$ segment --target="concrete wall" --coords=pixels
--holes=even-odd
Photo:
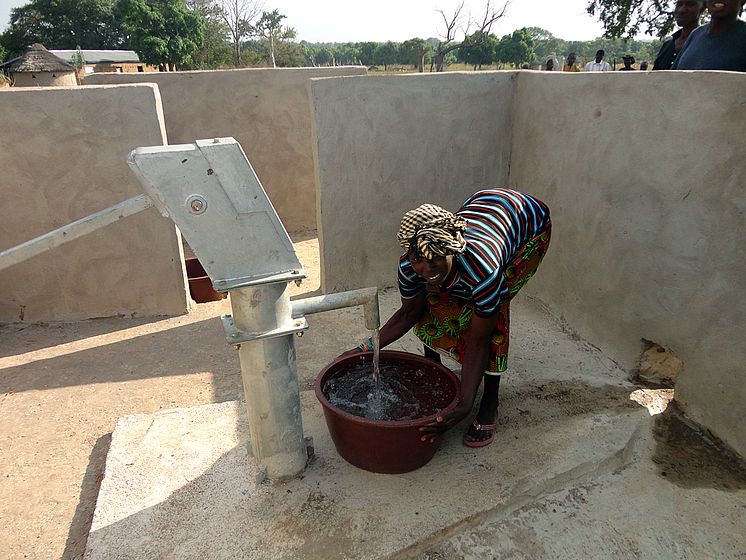
[[[742,239],[746,229],[746,138],[744,134],[746,75],[731,73],[636,73],[576,74],[520,72],[406,77],[313,80],[312,89],[316,114],[322,266],[326,292],[368,285],[394,286],[398,247],[394,238],[402,212],[428,200],[455,209],[467,193],[486,185],[504,184],[536,195],[550,204],[554,222],[552,246],[541,268],[525,289],[548,304],[572,329],[630,370],[637,365],[644,337],[678,354],[685,364],[676,387],[676,399],[688,415],[746,457],[746,385],[743,380],[746,351],[746,248]]]
[[[704,425],[746,457],[746,384],[743,380],[746,357],[746,246],[742,240],[746,229],[746,138],[744,134],[746,75],[731,73],[663,73],[552,75],[522,73],[518,82],[510,182],[515,188],[536,193],[551,205],[554,224],[552,246],[541,269],[527,288],[564,316],[569,326],[628,368],[635,366],[645,337],[677,353],[685,365],[676,388],[676,398],[690,418]]]
[[[329,68],[255,69],[142,74],[138,73],[93,74],[86,77],[85,84],[157,83],[162,95],[167,133],[170,144],[191,143],[196,139],[227,136],[233,136],[240,142],[279,215],[288,230],[315,228],[317,223],[312,209],[316,207],[311,134],[311,116],[306,89],[308,78],[365,74],[365,67],[333,67]]]
[[[100,62],[98,63],[85,65],[86,69],[90,72],[102,73],[109,72],[158,72],[159,70],[158,66],[150,65],[143,62]]]
[[[0,224],[0,249],[8,248],[141,193],[142,189],[126,164],[126,156],[133,147],[164,144],[166,139],[157,87],[145,85],[120,87],[5,89],[0,92],[0,168],[2,175],[0,186],[3,214]],[[72,320],[103,316],[179,314],[187,311],[187,296],[180,254],[181,246],[174,224],[151,209],[0,272],[0,322]]]
[[[19,72],[13,74],[13,83],[14,87],[57,87],[78,86],[75,73],[71,71],[69,72]]]
[[[429,202],[454,210],[473,192],[486,187],[505,184],[508,178],[514,81],[515,73],[481,72],[311,80],[311,96],[315,111],[316,156],[318,161],[319,203],[319,228],[323,287],[328,292],[367,286],[390,286],[396,283],[396,265],[400,249],[395,236],[404,211]]]

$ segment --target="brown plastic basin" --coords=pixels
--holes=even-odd
[[[204,268],[196,257],[190,257],[185,259],[186,268],[190,293],[193,300],[198,303],[204,303],[223,299],[223,295],[213,289],[212,282]]]
[[[394,474],[415,470],[430,461],[439,447],[442,436],[437,436],[433,443],[421,441],[420,427],[435,421],[437,414],[409,420],[373,420],[351,414],[332,405],[323,392],[327,381],[343,374],[356,364],[372,361],[372,352],[338,358],[323,369],[315,381],[315,393],[323,407],[327,426],[338,453],[352,465],[372,472]],[[442,403],[444,411],[455,407],[460,399],[460,383],[454,374],[447,368],[421,356],[403,352],[382,350],[379,363],[392,365],[403,364],[403,371],[414,366],[424,371],[425,378],[437,376],[445,380],[450,388],[450,394],[445,395]]]

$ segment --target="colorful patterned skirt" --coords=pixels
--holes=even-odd
[[[447,355],[462,364],[467,347],[467,336],[474,308],[473,303],[469,301],[428,286],[426,296],[428,308],[421,321],[416,324],[413,330],[417,337],[426,345]],[[500,373],[506,370],[509,344],[510,301],[535,273],[548,248],[551,235],[551,224],[544,230],[521,246],[515,256],[504,270],[505,281],[509,295],[503,299],[498,311],[497,323],[490,342],[488,372]]]

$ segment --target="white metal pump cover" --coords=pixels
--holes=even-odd
[[[234,138],[217,138],[206,140],[198,140],[193,144],[136,148],[129,154],[128,163],[161,213],[175,222],[212,280],[216,290],[222,291],[243,286],[304,278],[303,270],[286,231],[239,143]]]

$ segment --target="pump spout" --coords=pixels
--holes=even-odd
[[[320,312],[363,305],[365,325],[367,329],[372,330],[379,328],[380,320],[378,290],[375,286],[356,290],[336,293],[292,301],[292,318],[298,318]]]

